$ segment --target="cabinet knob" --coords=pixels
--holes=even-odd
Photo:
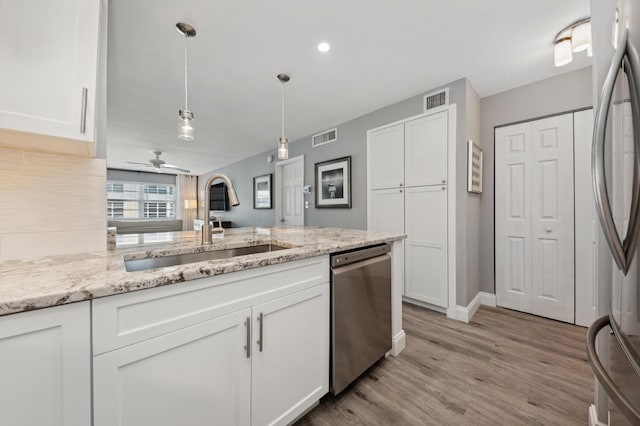
[[[552,228],[550,227],[546,227],[545,231],[548,233],[552,232]]]
[[[440,188],[443,190],[446,190],[446,186],[444,186]]]
[[[399,186],[402,187],[403,185],[403,183],[400,183]]]
[[[401,193],[404,191],[401,189],[398,191]]]
[[[444,183],[442,184],[446,183],[446,179],[442,179],[441,182],[442,183]]]

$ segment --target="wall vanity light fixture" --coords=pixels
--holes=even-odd
[[[289,158],[288,149],[288,140],[285,136],[285,99],[284,84],[288,82],[291,78],[286,74],[278,74],[277,76],[278,80],[282,83],[282,94],[281,98],[282,114],[282,135],[279,140],[278,145],[278,159],[284,160]]]
[[[188,39],[196,36],[196,31],[193,26],[185,23],[177,23],[176,26],[177,31],[185,37],[185,54],[184,52],[185,59],[184,72],[185,104],[184,109],[179,110],[178,137],[180,140],[190,141],[194,140],[194,128],[193,119],[194,117],[193,112],[188,109]]]
[[[554,63],[557,68],[568,64],[573,60],[573,53],[586,50],[587,56],[592,57],[591,32],[591,19],[587,18],[576,22],[565,28],[556,35],[554,45]]]

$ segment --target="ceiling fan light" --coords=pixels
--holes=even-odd
[[[572,31],[571,38],[571,43],[573,52],[579,52],[588,49],[591,44],[591,22],[589,21],[576,26]]]
[[[288,140],[286,137],[282,137],[279,139],[278,146],[278,159],[283,160],[284,160],[288,159],[289,155],[288,148]]]
[[[556,67],[560,67],[568,64],[573,60],[572,52],[571,39],[562,39],[555,44],[554,49],[554,63]]]
[[[185,141],[194,141],[193,113],[191,111],[185,110],[179,110],[178,134],[178,138]]]

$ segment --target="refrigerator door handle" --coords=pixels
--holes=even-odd
[[[596,337],[601,329],[611,324],[609,316],[606,315],[596,320],[588,329],[587,338],[587,353],[589,362],[596,378],[602,386],[611,400],[615,403],[620,412],[633,424],[640,424],[640,411],[635,407],[630,402],[611,378],[597,356],[596,345]]]
[[[640,221],[638,217],[640,182],[640,178],[638,170],[640,162],[640,147],[638,143],[640,132],[636,133],[638,126],[638,97],[636,79],[640,66],[635,49],[629,49],[628,31],[625,31],[613,59],[611,66],[605,79],[595,117],[595,124],[593,137],[592,166],[593,186],[597,210],[604,234],[618,268],[626,275],[629,269],[635,250],[640,230]],[[605,146],[607,118],[618,72],[623,63],[628,70],[627,75],[631,92],[632,112],[634,128],[634,144],[635,158],[631,208],[628,227],[624,241],[621,241],[615,224],[605,179],[605,160],[604,150]],[[629,50],[632,55],[626,55]]]

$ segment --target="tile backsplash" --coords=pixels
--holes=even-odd
[[[106,246],[106,163],[104,159],[31,151],[0,147],[0,260],[13,259],[27,259],[42,256],[104,250]]]

